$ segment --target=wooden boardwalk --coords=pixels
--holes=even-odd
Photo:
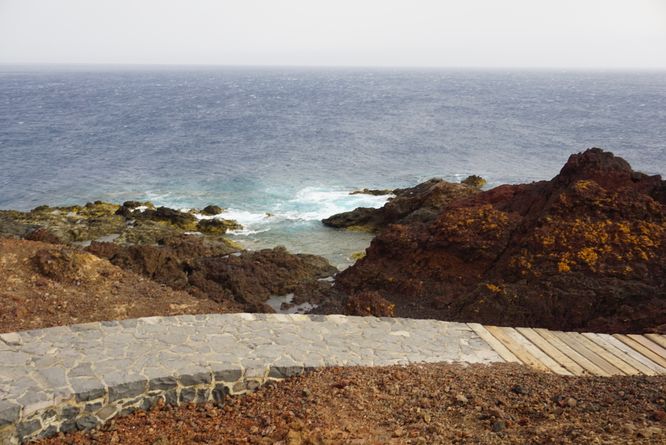
[[[484,340],[507,362],[521,363],[536,369],[563,375],[579,376],[584,375],[607,376],[620,375],[653,375],[666,374],[666,336],[657,334],[634,335],[586,333],[554,331],[536,328],[520,328],[489,326],[473,323],[467,325]]]

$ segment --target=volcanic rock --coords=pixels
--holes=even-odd
[[[390,224],[415,222],[426,223],[432,221],[442,209],[446,207],[451,201],[478,193],[478,189],[468,185],[451,183],[438,178],[434,178],[411,188],[393,190],[396,196],[390,199],[383,207],[378,209],[370,208],[358,208],[352,211],[337,214],[323,220],[323,224],[332,227],[360,230],[361,229],[372,232],[378,231]]]
[[[233,242],[221,237],[228,230],[241,229],[241,225],[234,221],[220,219],[199,221],[193,214],[165,207],[155,208],[151,202],[127,201],[120,205],[98,201],[81,206],[50,207],[45,205],[37,207],[29,212],[6,210],[0,211],[0,236],[15,237],[54,243],[69,243],[86,244],[94,240],[105,241],[112,239],[119,244],[156,244],[161,240],[171,237],[177,237],[187,232],[200,232],[233,246]]]
[[[484,186],[487,182],[485,179],[477,175],[471,175],[461,181],[461,183],[470,186],[477,188],[480,188]]]
[[[351,296],[346,300],[345,307],[345,315],[367,316],[372,315],[382,317],[391,317],[394,315],[395,305],[381,296],[381,293],[371,291],[367,292],[362,292]]]
[[[207,205],[201,212],[202,214],[212,216],[217,215],[223,212],[223,210],[221,207],[214,205]]]
[[[295,300],[316,302],[331,292],[329,283],[317,281],[338,272],[325,259],[314,255],[292,254],[282,247],[251,252],[239,252],[232,249],[225,243],[218,243],[197,237],[182,237],[164,239],[161,245],[138,245],[122,246],[117,244],[93,242],[87,250],[123,268],[143,275],[178,290],[186,290],[193,295],[219,302],[233,301],[241,305],[247,312],[272,312],[264,303],[270,296],[277,295],[295,294]]]
[[[59,244],[63,242],[60,239],[49,231],[49,230],[42,227],[38,227],[38,228],[28,233],[24,238],[27,240],[36,241],[40,241],[53,244]]]
[[[392,190],[386,189],[371,189],[366,188],[359,190],[355,190],[349,193],[350,195],[354,195],[363,194],[374,196],[382,196],[392,194],[396,191]]]
[[[208,234],[218,234],[220,235],[225,233],[229,230],[235,230],[242,229],[242,226],[235,221],[231,220],[215,219],[205,219],[198,222],[197,227],[198,231]]]
[[[43,249],[36,252],[33,259],[36,269],[43,275],[54,280],[64,282],[87,282],[92,281],[97,277],[99,266],[102,260],[92,255],[86,253],[67,250],[63,250]]]
[[[195,216],[191,214],[162,206],[155,209],[148,209],[143,212],[138,213],[134,216],[138,219],[147,219],[161,222],[165,222],[185,230],[196,230],[197,220]]]
[[[660,176],[649,176],[633,171],[626,161],[600,149],[595,148],[571,156],[559,174],[551,180],[519,185],[505,185],[483,192],[464,193],[446,202],[432,222],[401,220],[402,224],[390,226],[374,239],[365,257],[337,276],[336,286],[349,294],[375,290],[396,306],[396,315],[517,326],[533,326],[566,330],[582,329],[607,332],[638,332],[663,330],[666,316],[666,187]]]

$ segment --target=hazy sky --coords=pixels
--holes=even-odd
[[[383,66],[642,68],[666,68],[666,0],[326,0],[0,0],[0,63],[97,63],[266,65],[338,65]]]

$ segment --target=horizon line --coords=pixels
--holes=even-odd
[[[0,67],[15,67],[54,68],[58,67],[67,68],[105,67],[110,68],[116,67],[141,68],[159,67],[168,68],[244,68],[321,69],[356,69],[381,70],[385,69],[394,70],[468,70],[491,71],[505,70],[510,71],[514,70],[533,71],[603,71],[632,72],[666,72],[666,66],[660,67],[637,67],[613,66],[609,67],[593,66],[534,66],[526,65],[504,66],[469,65],[343,65],[334,65],[262,64],[236,64],[214,63],[151,63],[117,62],[0,62]]]

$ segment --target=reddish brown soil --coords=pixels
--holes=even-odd
[[[518,365],[462,366],[441,364],[378,368],[337,368],[327,369],[259,389],[256,393],[231,399],[223,406],[160,407],[117,420],[99,430],[57,437],[42,441],[41,445],[86,444],[161,445],[210,444],[522,444],[666,444],[666,377],[573,378],[535,372]]]
[[[533,326],[566,330],[584,329],[599,332],[666,332],[666,182],[659,176],[649,176],[633,171],[627,161],[599,149],[591,149],[571,157],[558,175],[550,181],[519,185],[505,185],[449,202],[434,221],[391,225],[374,239],[364,258],[338,275],[335,286],[351,295],[374,290],[395,306],[396,316],[475,322],[513,326]],[[320,309],[332,312],[345,310],[341,307]]]
[[[49,244],[41,242],[0,238],[0,332],[6,332],[95,321],[133,318],[146,316],[230,312],[233,307],[206,299],[196,298],[185,292],[177,291],[115,266],[110,263],[91,254],[60,245]]]

